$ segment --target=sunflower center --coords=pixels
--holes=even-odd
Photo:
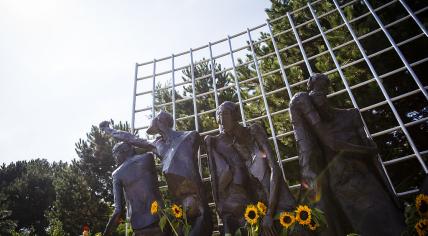
[[[283,219],[283,221],[287,224],[291,223],[292,219],[291,221],[291,217],[287,216],[286,215]]]
[[[301,213],[300,211],[300,218],[301,220],[305,220],[308,219],[308,213],[306,211],[302,211]]]
[[[421,213],[424,213],[428,211],[428,203],[425,201],[421,201],[421,204],[419,209]]]
[[[248,216],[250,219],[254,219],[256,216],[256,215],[255,211],[249,211]]]

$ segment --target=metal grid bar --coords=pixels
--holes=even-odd
[[[137,63],[136,62],[135,69],[134,81],[133,94],[132,110],[131,121],[131,132],[134,133],[135,123],[136,108],[137,86],[138,69],[139,67]]]
[[[269,123],[270,128],[275,150],[277,161],[280,167],[284,180],[286,181],[285,176],[284,168],[283,168],[281,160],[281,156],[279,150],[276,137],[275,130],[271,116],[264,88],[263,81],[259,68],[256,54],[254,49],[253,42],[251,37],[251,33],[249,29],[247,29],[248,38],[255,67],[259,81],[259,85],[260,89],[262,95],[266,113]]]
[[[413,78],[417,85],[421,90],[427,100],[428,100],[428,94],[423,85],[416,74],[410,66],[400,49],[398,47],[394,40],[387,30],[386,30],[384,25],[378,16],[374,11],[371,5],[367,0],[363,0],[365,4],[380,27],[391,44],[394,48],[396,52],[397,53],[409,72]]]
[[[292,92],[286,75],[283,63],[282,62],[280,54],[274,37],[273,34],[269,21],[266,21],[266,25],[268,26],[269,33],[271,37],[270,37],[277,57],[278,63],[280,67],[281,74],[288,93],[290,100],[292,97]]]
[[[212,51],[212,47],[210,42],[209,45],[210,58],[211,68],[211,75],[213,82],[214,95],[215,99],[215,104],[217,108],[219,105],[218,93],[217,88],[217,82],[215,74],[215,64],[213,58]]]
[[[311,74],[312,76],[313,72],[312,69],[306,55],[306,53],[303,47],[302,42],[299,36],[296,28],[292,19],[291,15],[288,12],[287,15],[288,19],[293,31],[295,37],[298,43],[299,48],[302,55],[307,68],[310,76]]]
[[[243,105],[241,95],[240,82],[239,84],[238,75],[236,69],[233,53],[231,41],[230,37],[228,35],[227,39],[228,39],[229,50],[232,64],[234,80],[235,80],[236,92],[237,93],[240,110],[243,126],[246,126],[246,120]]]
[[[414,20],[424,34],[428,37],[428,32],[424,26],[416,16],[404,0],[399,0],[399,1],[403,6],[409,14]]]
[[[334,3],[342,19],[345,23],[354,40],[358,47],[360,52],[363,56],[372,74],[377,82],[380,89],[381,89],[382,93],[387,101],[395,117],[407,139],[418,160],[419,161],[424,172],[426,175],[428,172],[428,170],[418,150],[404,124],[396,109],[391,100],[382,82],[378,76],[376,71],[371,63],[358,39],[355,34],[351,26],[343,13],[340,8],[336,0],[332,0]]]
[[[152,118],[156,117],[155,116],[155,100],[156,84],[156,59],[154,59],[153,62],[153,74],[152,78],[153,82],[152,91]]]
[[[176,93],[175,86],[175,73],[174,66],[175,68],[174,62],[174,58],[175,58],[174,54],[172,54],[171,59],[172,73],[171,71],[172,79],[172,95],[171,93],[172,99],[172,104],[173,122],[173,128],[175,131],[176,127],[176,104],[175,91]]]

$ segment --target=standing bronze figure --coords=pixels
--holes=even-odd
[[[214,198],[217,205],[217,209],[223,220],[225,233],[229,233],[234,234],[237,228],[243,225],[242,217],[247,204],[259,201],[266,203],[267,207],[267,211],[262,221],[262,235],[276,235],[273,219],[274,215],[282,211],[291,211],[296,207],[296,202],[281,174],[278,164],[275,160],[274,155],[269,144],[266,133],[262,127],[256,124],[252,125],[248,127],[244,127],[239,124],[240,117],[239,108],[236,104],[226,101],[217,108],[216,116],[222,132],[216,136],[207,136],[205,140],[206,141],[212,179]]]
[[[328,219],[329,227],[323,235],[345,235],[352,232],[364,235],[399,235],[404,228],[404,220],[402,214],[399,210],[386,182],[385,177],[379,166],[379,162],[376,158],[377,148],[373,141],[366,135],[363,122],[358,109],[338,109],[331,106],[327,99],[329,88],[329,81],[326,75],[316,74],[310,77],[308,84],[309,93],[304,92],[296,94],[292,99],[290,106],[291,116],[299,151],[302,189],[311,201],[316,202],[316,206],[324,210]]]
[[[125,216],[124,211],[125,200],[128,207],[128,213],[130,216],[130,222],[135,236],[160,236],[165,235],[161,231],[158,225],[159,217],[151,214],[151,203],[155,201],[162,203],[153,156],[150,152],[143,155],[136,155],[133,147],[129,143],[120,142],[113,147],[113,154],[119,167],[113,173],[113,188],[115,209],[107,225],[103,235],[107,236],[110,235]]]
[[[177,131],[173,130],[173,117],[168,113],[161,111],[152,121],[151,125],[147,131],[148,134],[158,134],[160,135],[152,144],[127,132],[112,129],[108,127],[108,123],[100,124],[101,128],[115,138],[129,143],[138,147],[152,146],[152,151],[160,157],[162,162],[162,171],[165,176],[169,191],[173,201],[183,206],[188,220],[191,226],[190,236],[211,236],[213,228],[211,212],[209,211],[208,200],[204,188],[201,177],[198,171],[197,159],[198,151],[201,141],[198,131]]]

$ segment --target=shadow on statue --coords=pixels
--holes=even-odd
[[[207,199],[197,163],[198,150],[201,143],[201,139],[197,131],[177,131],[173,130],[173,117],[168,113],[161,111],[153,120],[147,131],[148,134],[159,134],[155,141],[151,143],[127,132],[109,128],[109,124],[105,122],[100,124],[100,128],[116,139],[129,143],[137,147],[141,147],[145,148],[150,145],[152,151],[160,157],[162,164],[162,171],[165,176],[168,187],[168,190],[171,195],[172,201],[182,206],[186,213],[187,218],[191,227],[190,236],[211,236],[213,228],[211,212],[210,212]]]
[[[376,144],[366,134],[363,122],[358,109],[340,109],[330,106],[327,97],[330,85],[327,77],[323,74],[314,74],[308,81],[308,92],[297,93],[290,102],[290,108],[291,116],[299,151],[301,173],[302,195],[317,207],[325,211],[329,227],[319,235],[345,235],[349,233],[357,233],[363,235],[400,235],[404,228],[404,218],[398,207],[398,203],[386,181],[386,177],[379,163]]]
[[[267,210],[266,215],[262,218],[261,231],[262,235],[277,235],[279,224],[273,220],[275,214],[284,211],[293,211],[296,205],[296,201],[289,190],[285,181],[282,177],[280,169],[269,144],[267,135],[264,129],[259,125],[255,124],[248,127],[244,127],[239,124],[240,116],[239,107],[234,103],[226,101],[217,108],[216,115],[217,121],[220,126],[221,133],[216,136],[207,136],[205,139],[209,161],[214,199],[216,203],[218,213],[222,219],[224,226],[224,234],[234,234],[237,229],[245,225],[245,221],[243,218],[245,209],[248,204],[254,204],[259,201],[267,204]]]

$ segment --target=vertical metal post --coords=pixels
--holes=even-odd
[[[315,13],[310,3],[308,2],[307,4],[317,26],[328,50],[339,74],[345,87],[354,107],[358,109],[359,109],[359,107],[352,92],[340,66],[335,55],[327,38],[323,30],[318,18]],[[381,159],[379,154],[378,153],[377,158],[381,165],[389,183],[395,195],[396,195],[396,192],[394,186],[393,186],[387,171]],[[367,127],[366,123],[362,117],[361,118],[361,119],[363,123],[365,132],[368,137],[372,137]]]
[[[172,104],[173,122],[173,128],[175,131],[176,127],[176,106],[175,99],[176,101],[175,94],[175,68],[174,61],[175,57],[173,53],[171,57],[172,63]]]
[[[312,70],[304,49],[303,46],[302,42],[299,36],[296,28],[292,19],[292,18],[288,11],[287,14],[287,16],[289,20],[291,26],[296,39],[300,50],[302,54],[304,60],[310,76],[313,75],[313,71]]]
[[[399,0],[399,1],[403,6],[409,14],[414,20],[419,27],[426,36],[428,37],[428,32],[426,28],[424,26],[416,16],[411,9],[404,0]]]
[[[277,58],[281,73],[290,99],[292,98],[292,95],[291,88],[288,81],[283,64],[281,58],[276,42],[274,38],[274,35],[269,22],[270,21],[266,20],[266,24],[268,27],[269,33],[271,37],[271,39]]]
[[[153,74],[152,79],[153,83],[152,92],[152,119],[154,119],[155,115],[155,98],[156,82],[156,59],[154,59],[153,62]]]
[[[367,0],[363,0],[367,7],[370,12],[384,33],[400,58],[411,75],[419,88],[427,100],[428,100],[428,93],[425,88],[423,84],[420,81],[418,77],[409,64],[399,48],[396,44],[394,40],[385,27],[378,16],[373,9],[371,5]]]
[[[380,89],[392,111],[395,117],[407,139],[411,147],[425,174],[427,174],[428,170],[418,150],[404,124],[390,98],[378,75],[365,52],[364,49],[359,41],[352,28],[339,6],[336,0],[332,0],[336,8],[342,19],[347,27],[347,28],[365,60]]]
[[[197,115],[197,111],[196,94],[195,82],[194,69],[193,52],[191,48],[190,49],[191,67],[191,74],[192,90],[193,106],[194,114],[195,130],[198,131],[199,131],[198,119]]]
[[[228,35],[227,37],[228,41],[230,54],[232,62],[233,71],[236,87],[237,93],[240,109],[243,124],[244,128],[246,125],[246,121],[244,111],[243,104],[240,92],[240,86],[236,69],[233,53],[230,36]]]
[[[247,33],[249,40],[249,42],[253,59],[259,82],[260,89],[262,96],[269,124],[271,131],[271,133],[273,140],[278,163],[280,167],[284,179],[286,182],[285,174],[282,163],[282,161],[278,146],[274,127],[268,104],[267,99],[264,88],[263,81],[260,70],[259,69],[257,58],[254,48],[250,30],[247,27]]]
[[[199,132],[199,128],[197,112],[196,93],[195,79],[194,70],[193,51],[191,47],[189,53],[190,51],[191,67],[191,74],[192,88],[193,102],[194,114],[195,130]],[[199,173],[202,179],[202,171],[200,149],[198,151],[198,165]]]
[[[134,83],[133,94],[132,112],[131,119],[131,133],[134,133],[135,125],[135,117],[136,101],[137,83],[138,74],[138,70],[139,66],[136,62],[135,69]]]
[[[212,77],[214,93],[215,103],[216,108],[219,107],[219,102],[217,88],[216,82],[217,82],[215,74],[215,63],[213,59],[212,50],[212,45],[210,41],[208,45],[209,47],[210,58],[211,68],[211,77]],[[221,130],[220,126],[218,127],[219,131]]]
[[[353,95],[348,83],[338,62],[329,42],[321,26],[317,16],[316,15],[309,1],[307,4],[310,11],[319,30],[321,35],[333,61],[340,76],[348,94],[349,95],[353,105],[355,108],[359,108],[357,103]]]
[[[213,59],[212,50],[212,45],[210,41],[209,44],[209,50],[210,56],[211,70],[211,75],[213,83],[214,94],[215,100],[215,104],[217,108],[219,106],[219,102],[217,88],[216,82],[215,69],[215,63]]]

